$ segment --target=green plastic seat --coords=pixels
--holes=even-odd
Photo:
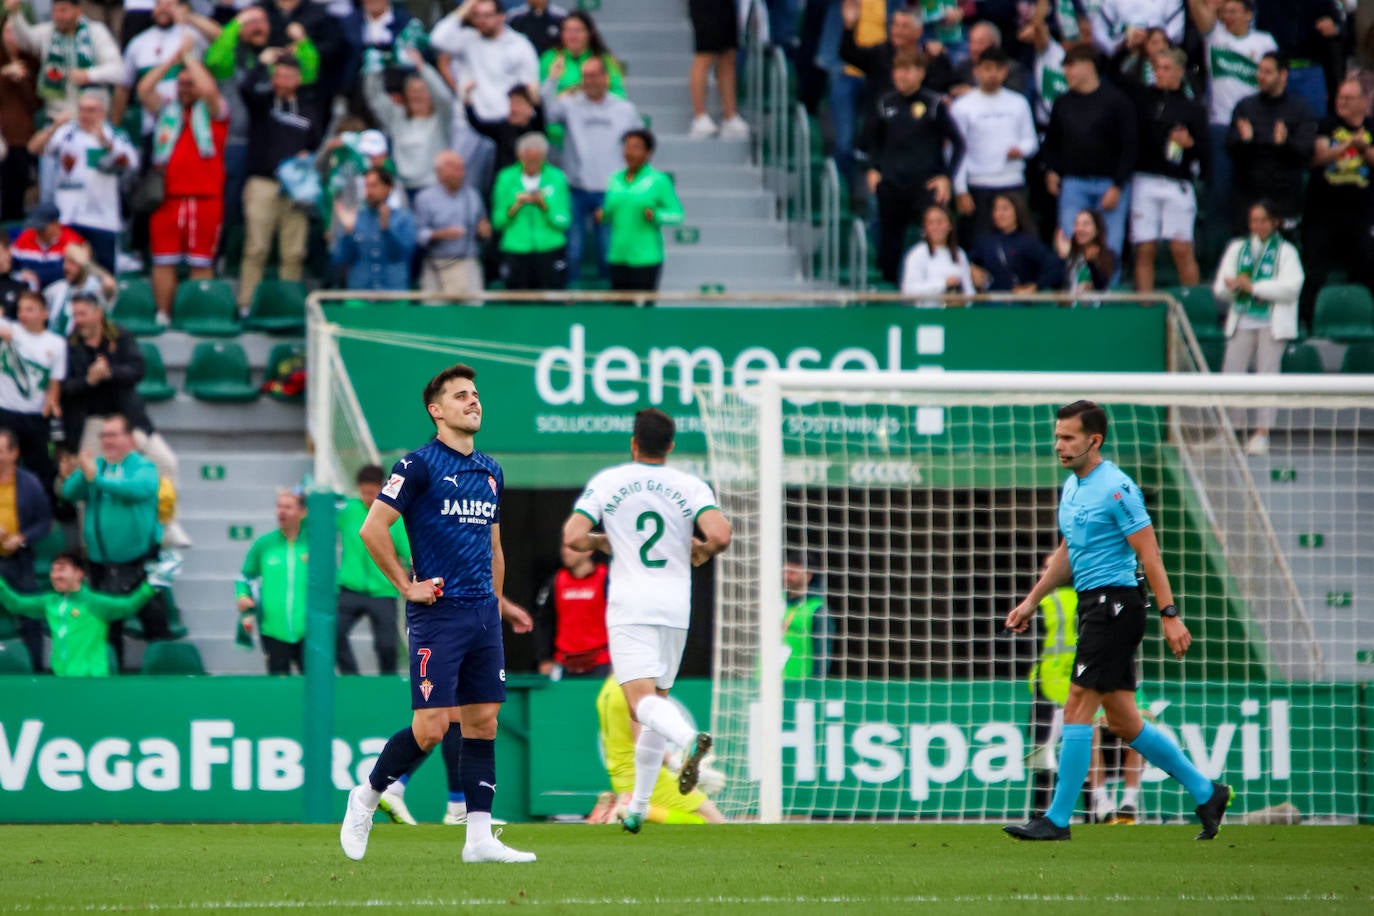
[[[137,391],[144,401],[150,403],[164,402],[175,397],[176,391],[167,381],[166,368],[157,345],[150,342],[140,342],[139,346],[143,357],[144,367],[144,376],[137,386]]]
[[[1197,341],[1208,366],[1212,372],[1221,372],[1223,365],[1226,346],[1227,341],[1223,338],[1208,338]]]
[[[1225,336],[1220,325],[1220,318],[1210,286],[1200,285],[1185,287],[1172,287],[1162,291],[1167,292],[1178,298],[1192,327],[1194,334],[1200,342],[1207,339],[1224,340]]]
[[[274,346],[269,354],[264,371],[262,391],[270,398],[286,403],[303,403],[305,392],[302,386],[298,392],[291,383],[291,375],[296,369],[304,367],[305,345],[300,343],[281,343]]]
[[[185,280],[179,285],[173,307],[172,328],[197,336],[220,337],[235,337],[242,331],[232,289],[228,283],[221,280]]]
[[[115,322],[137,336],[156,336],[165,332],[165,327],[156,321],[157,312],[153,292],[149,281],[142,277],[121,277],[117,282],[117,294],[111,316]]]
[[[21,640],[17,639],[0,640],[0,674],[34,674],[34,666],[27,648]]]
[[[1374,374],[1374,343],[1356,343],[1348,347],[1342,359],[1341,372],[1348,374]]]
[[[1325,371],[1319,352],[1311,345],[1304,343],[1293,343],[1286,348],[1283,354],[1281,364],[1281,372],[1287,374],[1300,373],[1319,374]]]
[[[304,285],[295,281],[265,279],[257,286],[248,316],[244,319],[244,328],[271,334],[303,334],[306,325],[305,308],[306,291]]]
[[[260,394],[257,386],[252,383],[248,359],[243,349],[238,343],[230,341],[207,341],[196,344],[187,370],[185,390],[198,400],[226,403],[244,403],[256,400]]]
[[[182,641],[156,641],[148,644],[145,650],[141,672],[146,675],[204,675],[206,672],[201,655],[194,644]]]
[[[1312,336],[1345,342],[1374,341],[1374,297],[1364,285],[1328,285],[1319,292],[1316,302]]]

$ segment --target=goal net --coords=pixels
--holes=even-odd
[[[701,398],[718,498],[736,533],[731,549],[718,558],[713,729],[730,784],[719,801],[728,816],[778,820],[1016,819],[1034,806],[1033,785],[1053,770],[1053,731],[1037,726],[1029,676],[1049,635],[1036,626],[1018,637],[1001,633],[1004,617],[1035,582],[1043,558],[1058,544],[1057,495],[1066,474],[1053,455],[1054,410],[1086,397],[1106,405],[1110,426],[1103,454],[1139,482],[1153,521],[1179,608],[1195,639],[1183,662],[1168,654],[1153,612],[1139,657],[1140,705],[1204,772],[1237,788],[1232,815],[1275,820],[1353,820],[1370,815],[1374,802],[1361,760],[1362,679],[1374,672],[1374,537],[1366,528],[1374,506],[1374,378],[1346,376],[1224,376],[1204,374],[846,373],[782,371],[715,404]],[[1194,803],[1176,782],[1146,766],[1138,805],[1144,819],[1169,822],[1190,816]],[[1249,434],[1269,427],[1268,454],[1246,454]],[[1108,791],[1126,777],[1108,740]]]

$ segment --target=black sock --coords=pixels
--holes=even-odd
[[[469,812],[488,812],[492,810],[495,788],[495,740],[464,738],[462,742],[461,781]]]
[[[462,773],[463,749],[463,740],[458,722],[452,723],[442,742],[442,755],[446,770],[449,801],[462,801],[465,795]]]
[[[417,743],[411,727],[406,727],[392,736],[385,745],[369,777],[369,783],[374,790],[382,792],[394,781],[411,770],[418,762],[423,760],[426,754]]]

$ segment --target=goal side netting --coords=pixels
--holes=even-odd
[[[708,434],[712,483],[736,536],[718,562],[712,728],[730,781],[719,802],[726,815],[763,820],[983,820],[1024,817],[1054,764],[1055,723],[1032,672],[1051,635],[1038,625],[1019,637],[1002,633],[1004,616],[1035,583],[1042,562],[1058,543],[1057,497],[1066,474],[1053,452],[1054,411],[1065,403],[1087,397],[1106,406],[1111,427],[1102,453],[1140,484],[1177,601],[1195,642],[1182,662],[1169,655],[1152,612],[1139,658],[1139,705],[1207,774],[1237,787],[1233,815],[1257,819],[1354,820],[1370,814],[1371,798],[1361,764],[1364,713],[1360,680],[1374,672],[1374,540],[1366,530],[1374,508],[1374,378],[1352,376],[1225,376],[1201,374],[892,373],[778,371],[716,400],[700,397]],[[1191,815],[1194,803],[1176,782],[1147,765],[1140,774],[1140,817],[1168,823]],[[1131,767],[1106,735],[1103,782],[1113,794],[1126,788]],[[1246,454],[1253,431],[1268,428],[1267,453]]]

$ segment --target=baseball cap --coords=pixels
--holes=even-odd
[[[60,212],[56,205],[50,202],[41,202],[30,211],[27,223],[28,227],[37,228],[44,227],[53,222],[60,220]]]

